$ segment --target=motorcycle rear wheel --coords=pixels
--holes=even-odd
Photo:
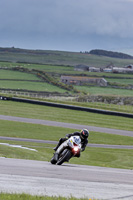
[[[59,157],[59,159],[56,164],[59,165],[61,165],[63,162],[68,161],[69,161],[69,160],[72,156],[72,154],[70,150],[65,150],[65,151],[61,157]]]

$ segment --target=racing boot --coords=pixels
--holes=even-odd
[[[53,148],[54,151],[55,149],[55,152],[62,143],[63,142],[63,138],[61,138],[58,143],[56,147]]]
[[[60,145],[59,142],[56,147],[53,148],[54,151],[56,151]]]
[[[57,149],[57,147],[54,147],[53,150],[56,151]]]

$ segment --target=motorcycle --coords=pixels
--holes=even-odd
[[[73,157],[78,157],[80,156],[81,144],[81,140],[79,136],[71,136],[71,137],[60,145],[56,152],[59,152],[58,160],[56,161],[54,157],[54,155],[51,160],[51,164],[55,164],[60,165],[64,163],[65,162],[69,162],[69,160]]]

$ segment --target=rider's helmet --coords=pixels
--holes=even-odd
[[[82,131],[81,129],[80,135],[81,139],[84,139],[88,138],[89,135],[89,131],[87,129],[83,129]]]

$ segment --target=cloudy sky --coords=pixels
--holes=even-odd
[[[0,47],[14,47],[30,49],[58,50],[69,51],[89,51],[92,49],[101,49],[117,51],[124,51],[133,55],[133,0],[0,0]]]

